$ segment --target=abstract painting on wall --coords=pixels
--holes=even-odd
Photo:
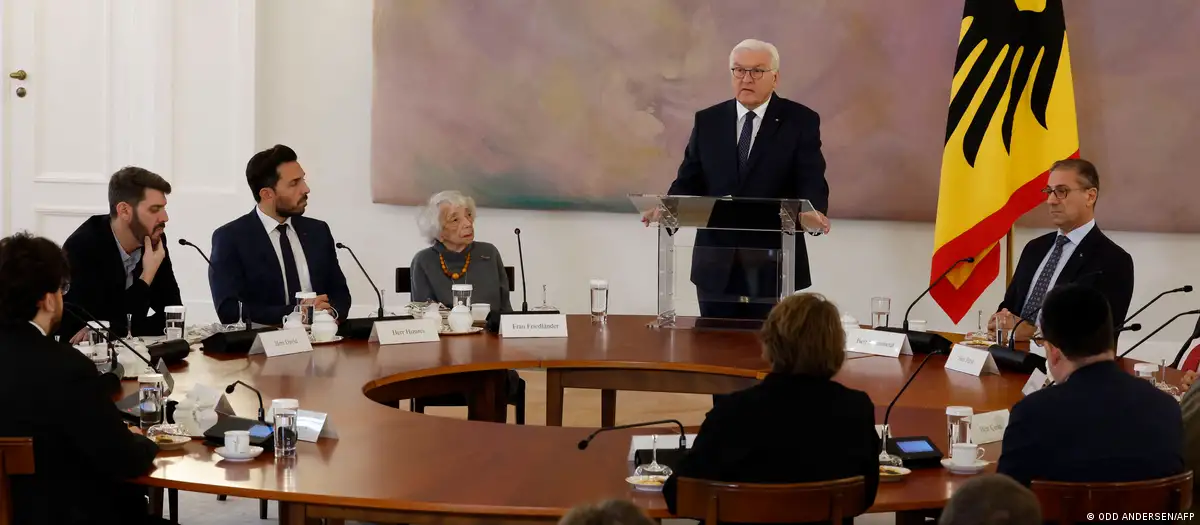
[[[632,212],[626,194],[664,192],[674,177],[690,133],[695,112],[732,97],[728,58],[731,47],[746,37],[774,42],[781,54],[779,93],[819,112],[833,218],[933,221],[950,84],[962,14],[963,0],[759,0],[607,0],[599,3],[528,0],[376,0],[374,11],[374,84],[372,110],[372,193],[374,202],[415,206],[439,190],[456,189],[472,195],[482,207]],[[1200,133],[1200,106],[1191,103],[1200,88],[1200,68],[1187,66],[1200,51],[1200,5],[1190,0],[1164,0],[1148,3],[1119,0],[1069,0],[1065,1],[1083,156],[1098,163],[1105,204],[1097,209],[1106,228],[1147,231],[1200,231],[1200,214],[1191,213],[1186,197],[1200,186],[1181,166]],[[1034,212],[1023,224],[1044,226],[1043,213]]]

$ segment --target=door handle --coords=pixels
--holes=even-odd
[[[19,69],[19,70],[12,72],[9,76],[14,79],[21,80],[25,80],[27,77],[27,73],[23,69]]]

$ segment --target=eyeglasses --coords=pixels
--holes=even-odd
[[[1082,188],[1076,189],[1065,186],[1057,186],[1055,187],[1047,186],[1040,191],[1046,195],[1054,194],[1059,199],[1065,199],[1071,191],[1078,191],[1085,192],[1093,188]]]
[[[764,74],[774,69],[762,69],[758,68],[750,69],[746,69],[737,67],[733,67],[731,70],[734,77],[740,79],[745,77],[748,72],[753,80],[757,80],[762,78]]]

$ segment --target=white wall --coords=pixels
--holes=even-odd
[[[225,0],[205,3],[175,2],[167,15],[173,22],[166,34],[169,59],[149,61],[150,67],[168,68],[150,76],[171,80],[170,146],[157,145],[152,161],[169,162],[171,177],[179,189],[170,197],[170,235],[191,239],[207,250],[213,228],[248,211],[254,203],[243,177],[245,162],[253,152],[280,142],[296,148],[312,189],[308,214],[329,222],[337,238],[355,249],[394,309],[408,300],[394,293],[394,267],[407,266],[413,253],[426,245],[416,233],[413,208],[372,204],[370,194],[370,117],[372,93],[372,2],[365,0]],[[508,265],[517,265],[513,227],[522,228],[531,304],[541,303],[541,284],[549,285],[550,302],[571,313],[585,311],[587,279],[601,277],[610,279],[612,313],[653,314],[655,306],[655,235],[630,214],[480,210],[477,236],[499,246]],[[816,291],[824,292],[861,321],[868,318],[870,297],[878,295],[892,297],[894,320],[926,284],[933,237],[932,224],[835,220],[832,235],[808,240]],[[1189,261],[1200,259],[1200,236],[1116,232],[1110,234],[1134,256],[1136,271],[1134,309],[1160,291],[1190,282]],[[192,319],[214,319],[203,262],[174,245],[172,257]],[[1184,319],[1134,355],[1158,360],[1158,353],[1172,354],[1194,324]],[[373,310],[374,295],[348,255],[342,254],[342,266],[350,282],[357,316]],[[927,319],[932,329],[967,331],[976,327],[973,313],[956,327],[928,298],[914,309],[913,318]],[[1176,312],[1195,307],[1199,298],[1177,295],[1161,302],[1138,319],[1150,327]],[[975,308],[992,311],[1003,295],[1003,275],[986,293]],[[1042,231],[1018,231],[1018,247]],[[99,207],[103,204],[102,191],[92,191]],[[480,82],[487,80],[466,78],[447,81]],[[1125,336],[1123,346],[1137,340]]]

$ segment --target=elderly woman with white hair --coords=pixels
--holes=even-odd
[[[475,241],[474,234],[476,208],[474,200],[456,191],[443,191],[432,196],[418,217],[418,227],[432,245],[414,255],[411,265],[411,297],[413,301],[434,301],[452,307],[452,284],[472,284],[472,304],[487,303],[493,311],[511,311],[509,280],[500,253],[493,244]]]

